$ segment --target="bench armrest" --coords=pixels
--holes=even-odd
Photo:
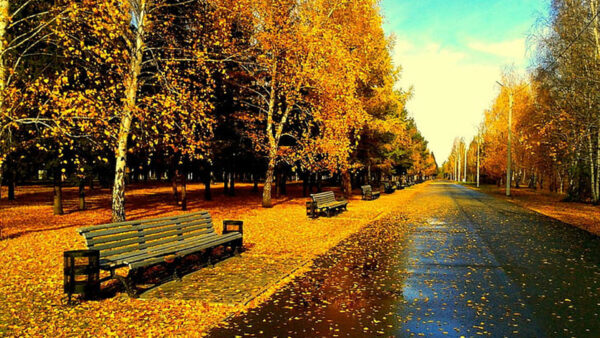
[[[238,232],[243,235],[243,221],[239,220],[223,220],[223,234],[225,234],[233,232]]]

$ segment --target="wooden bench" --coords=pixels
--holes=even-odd
[[[364,185],[362,186],[361,187],[362,199],[365,200],[372,200],[376,199],[380,197],[380,192],[378,191],[373,191],[371,185]]]
[[[347,208],[348,201],[344,200],[336,201],[333,191],[327,191],[320,193],[312,194],[310,195],[314,203],[315,213],[316,218],[320,213],[324,212],[328,217],[331,216],[331,212],[338,212],[342,210],[346,210]]]
[[[241,221],[224,221],[223,235],[216,234],[209,212],[204,211],[145,220],[139,220],[85,227],[76,230],[85,238],[88,249],[98,250],[100,254],[100,269],[110,271],[110,276],[101,280],[117,279],[123,284],[130,296],[136,296],[135,285],[135,278],[142,268],[165,263],[176,279],[180,278],[177,271],[177,264],[181,258],[189,254],[202,252],[207,261],[207,265],[212,266],[212,249],[222,246],[229,247],[233,254],[237,255],[243,244],[243,226]],[[122,267],[129,267],[129,274],[125,277],[115,274],[115,270]]]
[[[390,194],[394,192],[395,190],[394,184],[393,186],[391,183],[392,182],[386,181],[384,182],[383,183],[384,187],[384,191],[386,194]]]

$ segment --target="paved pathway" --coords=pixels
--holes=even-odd
[[[218,337],[237,335],[294,336],[410,336],[415,335],[438,336],[600,336],[600,239],[576,228],[508,203],[460,186],[440,182],[433,184],[408,205],[399,206],[387,217],[371,225],[315,261],[315,268],[280,291],[262,306],[230,320],[226,326],[212,331],[210,335]]]

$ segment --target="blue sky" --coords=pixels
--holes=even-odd
[[[395,36],[394,60],[403,70],[400,86],[406,88],[413,86],[415,95],[408,105],[409,110],[426,139],[430,142],[430,148],[435,154],[439,164],[447,159],[454,137],[461,136],[470,141],[482,117],[483,111],[488,107],[498,91],[495,81],[499,79],[503,69],[512,65],[519,71],[524,72],[529,63],[528,59],[533,52],[529,37],[538,19],[547,14],[548,0],[398,0],[383,0],[381,4],[385,32]]]

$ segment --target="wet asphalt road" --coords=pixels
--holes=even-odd
[[[460,186],[436,181],[417,195],[409,205],[390,206],[393,210],[390,215],[370,225],[316,260],[312,271],[290,283],[260,307],[232,319],[223,327],[210,331],[209,336],[228,337],[237,335],[264,336],[299,336],[304,337],[327,336],[453,336],[586,337],[600,337],[600,238],[568,225],[509,203]]]

